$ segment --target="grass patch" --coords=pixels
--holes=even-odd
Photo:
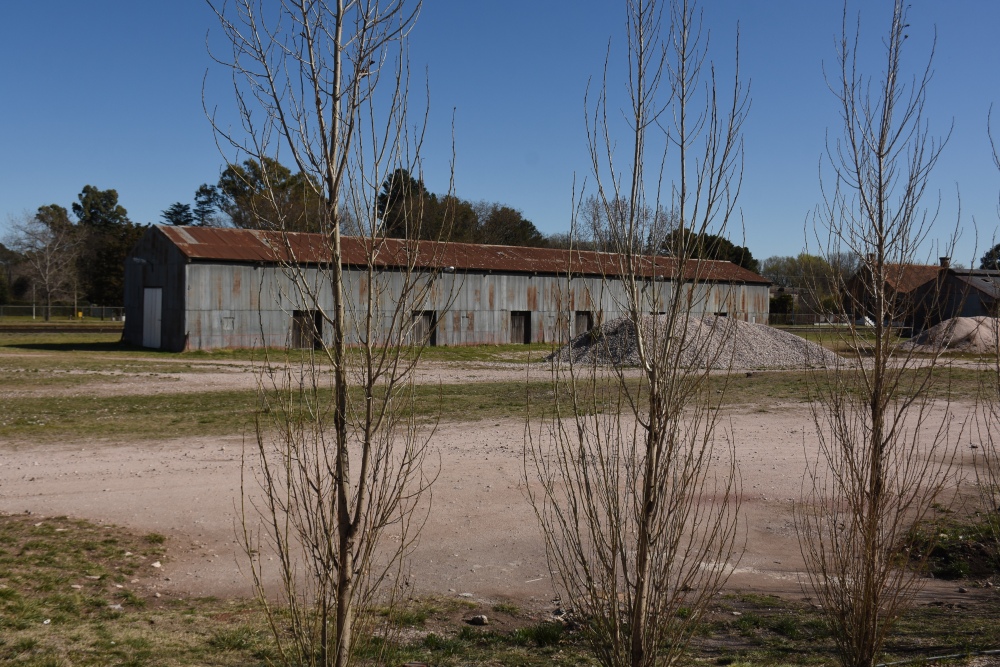
[[[43,518],[32,515],[0,515],[0,663],[7,665],[82,665],[176,666],[198,664],[227,666],[261,665],[270,645],[258,614],[248,602],[193,601],[188,604],[165,596],[156,599],[150,586],[156,585],[149,568],[154,559],[169,562],[165,543],[152,544],[144,538],[114,526],[102,526],[63,517]]]
[[[704,627],[694,638],[690,654],[697,661],[714,660],[716,664],[781,665],[835,664],[837,660],[834,641],[823,613],[812,605],[766,596],[727,595],[705,620]],[[911,660],[938,654],[994,649],[1000,640],[1000,629],[992,620],[1000,609],[1000,596],[991,591],[989,595],[969,600],[966,604],[942,603],[918,604],[904,613],[888,639],[882,661]]]
[[[162,554],[162,549],[121,539],[117,529],[64,518],[41,519],[30,515],[0,516],[0,626],[12,630],[27,630],[40,624],[57,626],[101,617],[114,603],[138,608],[145,605],[144,599],[122,583],[137,574],[141,568]]]
[[[724,376],[713,376],[711,381],[718,389],[725,385],[725,393],[722,399],[725,404],[737,406],[757,406],[766,407],[770,404],[783,402],[798,403],[811,401],[816,396],[828,392],[835,379],[830,373],[822,369],[817,370],[759,371],[749,374],[739,372]],[[941,366],[935,370],[925,393],[928,398],[949,398],[954,401],[974,400],[978,395],[981,373],[974,369]],[[923,368],[903,372],[900,382],[900,396],[908,396],[917,391],[926,372]],[[850,388],[855,371],[845,371],[841,375],[846,387]]]
[[[0,416],[0,439],[11,441],[49,442],[68,438],[156,440],[169,433],[173,438],[238,434],[253,428],[255,415],[261,414],[259,399],[255,390],[225,391],[114,395],[16,396],[5,398],[5,410]],[[564,383],[556,389],[551,382],[507,382],[428,385],[414,386],[413,409],[420,420],[469,421],[552,415],[558,397],[565,411],[569,405],[568,385]],[[707,388],[713,398],[729,406],[769,409],[776,403],[802,403],[827,388],[831,378],[821,371],[772,371],[711,377]],[[973,399],[979,388],[979,374],[973,369],[939,368],[928,393],[932,398],[950,395],[953,400]],[[580,383],[581,404],[599,412],[620,409],[615,387]],[[319,404],[329,403],[329,391],[323,390],[318,395]],[[362,401],[362,394],[355,387],[352,399]],[[915,371],[906,381],[919,376]],[[265,428],[270,421],[265,414]],[[640,381],[630,380],[633,386]]]
[[[499,603],[492,606],[493,612],[502,613],[512,616],[518,616],[521,612],[520,607],[515,604],[509,603]]]
[[[930,574],[937,578],[949,580],[970,579],[991,579],[1000,573],[1000,550],[997,539],[1000,534],[1000,517],[994,512],[987,515],[977,514],[961,517],[946,513],[940,514],[929,521],[912,528],[907,537],[911,562],[922,563],[926,558],[926,566]]]
[[[240,433],[251,421],[255,393],[246,391],[108,396],[91,395],[44,397],[13,397],[5,399],[5,411],[0,417],[0,438],[14,441],[49,442],[69,437],[105,439],[138,439],[161,438],[166,434],[175,437]]]
[[[142,564],[155,559],[169,562],[170,540],[152,545],[147,538],[112,526],[99,526],[71,519],[0,515],[0,663],[23,667],[41,665],[117,665],[177,667],[196,664],[243,667],[272,664],[276,656],[271,635],[258,608],[251,601],[235,600],[156,598],[131,579],[144,577]],[[417,661],[447,667],[472,664],[490,666],[595,665],[581,633],[527,615],[522,622],[505,625],[499,621],[484,628],[469,627],[461,620],[481,610],[473,602],[449,597],[410,600],[399,608],[378,612],[402,629],[397,642],[377,636],[361,638],[358,647],[359,664],[372,666]],[[806,665],[835,662],[833,643],[821,612],[806,604],[765,595],[725,595],[701,624],[685,662],[702,664]],[[991,590],[965,604],[924,604],[905,614],[889,642],[886,659],[913,658],[937,653],[980,650],[1000,644],[1000,596]],[[513,616],[524,612],[506,603],[495,605],[495,611]],[[122,610],[108,608],[120,603]]]
[[[540,667],[544,665],[596,665],[579,635],[567,633],[561,625],[549,623],[540,623],[509,631],[481,630],[466,626],[456,632],[446,629],[440,632],[430,632],[420,640],[400,647],[393,656],[396,663],[408,660],[443,666],[475,665]]]
[[[213,649],[230,652],[237,651],[256,651],[268,643],[268,639],[261,630],[245,625],[240,625],[235,627],[227,627],[216,630],[209,638],[207,643]]]

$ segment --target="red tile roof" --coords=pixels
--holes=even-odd
[[[384,267],[405,266],[416,252],[415,267],[426,268],[553,274],[565,273],[569,267],[575,273],[587,275],[621,275],[619,255],[587,251],[457,243],[416,242],[399,239],[370,239],[362,237],[342,237],[343,265],[358,266],[367,264],[368,248],[375,246],[376,265]],[[292,260],[304,264],[316,264],[329,262],[330,251],[327,239],[321,234],[275,232],[227,228],[155,226],[187,257],[193,260],[273,263]],[[757,274],[729,262],[719,261],[690,262],[686,277],[707,281],[770,284],[768,280]],[[675,266],[673,258],[644,256],[640,258],[637,274],[647,276],[669,276]]]

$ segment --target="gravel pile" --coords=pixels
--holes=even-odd
[[[789,333],[765,325],[753,324],[733,319],[708,316],[704,318],[691,318],[687,325],[681,360],[683,365],[691,368],[744,369],[748,370],[814,367],[831,365],[838,359],[837,355],[816,344]],[[568,362],[571,358],[576,363],[596,363],[600,365],[633,366],[639,363],[638,352],[634,329],[625,317],[607,322],[596,329],[579,336],[550,356]],[[666,317],[646,316],[642,323],[649,341],[655,332],[661,340],[666,327]]]
[[[998,322],[997,318],[979,316],[977,317],[959,317],[946,320],[920,333],[903,345],[916,351],[936,352],[943,350],[950,350],[977,353],[989,353],[997,350],[997,332]]]

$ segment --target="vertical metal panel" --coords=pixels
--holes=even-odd
[[[367,336],[362,329],[367,297],[376,303],[376,336],[385,336],[395,308],[406,318],[423,311],[436,313],[438,345],[506,343],[518,332],[511,332],[511,311],[530,312],[532,340],[561,341],[580,332],[572,313],[577,310],[591,312],[593,325],[616,318],[626,297],[623,283],[598,277],[533,276],[528,274],[448,273],[439,275],[424,303],[402,303],[404,274],[393,271],[379,272],[371,285],[364,270],[346,269],[345,293],[352,296],[346,308],[350,324],[349,343],[359,343]],[[169,342],[169,349],[211,349],[223,347],[282,347],[290,344],[294,310],[333,309],[328,274],[315,268],[303,268],[300,273],[319,302],[314,306],[279,268],[272,266],[200,263],[176,266],[175,277],[169,279],[170,253],[152,254],[150,264],[162,261],[163,267],[138,276],[150,287],[154,274],[164,281],[164,320],[171,318],[180,325]],[[667,280],[646,285],[650,312],[664,312],[673,298],[689,299],[695,314],[722,312],[744,320],[766,322],[769,297],[766,285],[702,284],[675,289]],[[133,282],[142,266],[125,268]],[[165,321],[163,347],[168,348],[168,326]],[[177,314],[171,314],[170,298],[177,300]],[[323,338],[330,342],[329,327],[324,327]],[[131,302],[133,291],[127,291],[127,306]],[[450,303],[452,317],[443,317]],[[141,315],[133,323],[141,327]]]

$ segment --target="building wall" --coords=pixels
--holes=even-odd
[[[334,308],[328,273],[313,266],[298,267],[299,284],[277,265],[189,260],[163,233],[152,229],[135,247],[125,266],[125,341],[138,346],[143,344],[143,301],[145,287],[162,288],[161,349],[173,351],[238,347],[284,347],[293,344],[295,313],[318,307],[329,312]],[[462,271],[438,274],[420,301],[403,294],[405,274],[392,269],[378,273],[371,286],[364,270],[348,268],[344,271],[350,344],[362,343],[365,305],[370,297],[375,300],[378,317],[372,337],[383,341],[386,332],[412,328],[416,313],[431,311],[436,322],[435,341],[438,346],[520,342],[512,340],[512,311],[529,314],[531,342],[562,342],[579,334],[576,313],[590,313],[578,319],[581,324],[589,319],[594,325],[620,316],[625,293],[622,281],[597,276],[568,279],[558,275]],[[683,287],[681,297],[695,313],[722,313],[745,321],[767,323],[769,302],[768,285],[704,284]],[[642,286],[647,312],[665,312],[673,295],[670,281],[649,281]],[[321,334],[328,343],[331,339],[328,326]]]
[[[147,233],[142,237],[126,260],[124,278],[125,292],[124,296],[125,316],[123,339],[130,344],[141,346],[143,341],[143,304],[145,288],[157,287],[162,288],[161,349],[176,351],[185,350],[186,342],[185,310],[186,306],[185,289],[185,270],[188,260],[163,234]]]
[[[576,278],[567,283],[566,277],[462,272],[440,274],[421,303],[411,299],[400,306],[404,327],[410,326],[412,316],[421,311],[433,311],[437,324],[435,339],[437,345],[462,345],[512,342],[511,311],[529,312],[532,342],[560,342],[583,332],[575,330],[575,312],[590,312],[593,324],[619,316],[625,296],[620,281],[603,281],[600,277]],[[326,273],[311,267],[299,270],[309,290],[304,295],[284,272],[273,266],[192,263],[186,266],[187,326],[187,349],[210,349],[232,347],[288,346],[292,341],[294,312],[308,309],[313,301],[327,311],[333,308],[332,295]],[[695,313],[723,313],[746,321],[766,323],[769,299],[766,285],[698,284],[691,298]],[[381,320],[376,339],[385,331],[399,331],[399,323],[392,323],[395,306],[402,301],[403,273],[390,270],[377,275],[373,297]],[[361,343],[365,304],[369,296],[368,277],[359,270],[346,269],[344,274],[348,297],[349,343]],[[670,298],[670,282],[648,284],[649,312],[665,312]],[[329,331],[322,331],[323,338],[330,341]],[[684,300],[692,290],[684,289]]]
[[[996,316],[997,308],[996,303],[990,295],[986,294],[949,272],[944,274],[939,279],[920,287],[915,295],[916,306],[913,327],[915,332],[931,327],[945,320],[958,317]]]

